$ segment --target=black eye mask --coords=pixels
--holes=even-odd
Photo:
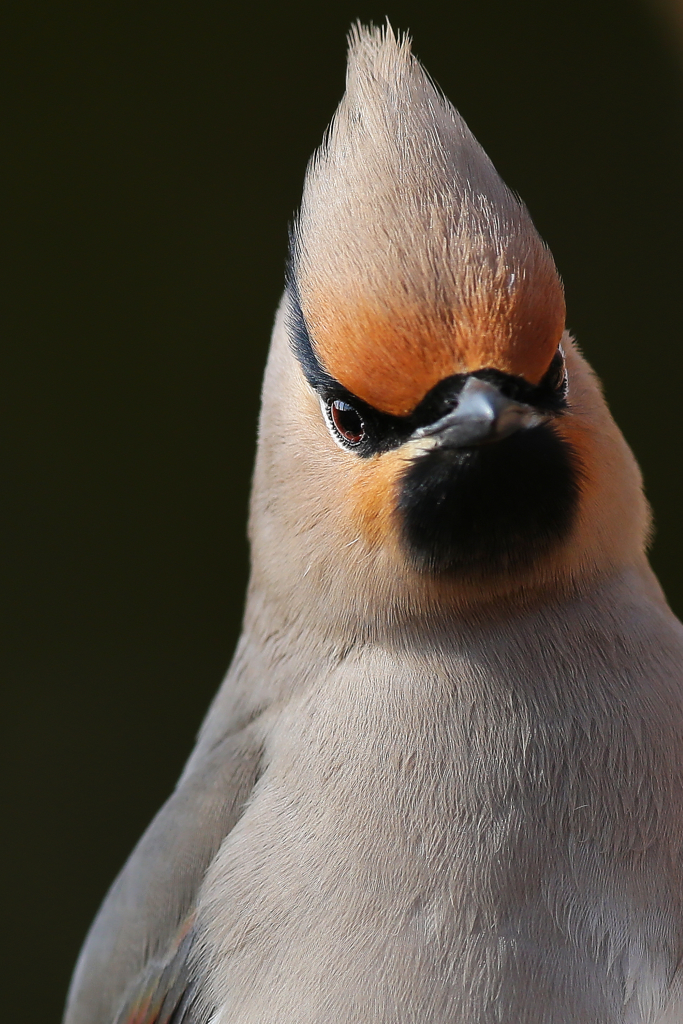
[[[309,384],[319,395],[336,438],[342,445],[361,457],[369,457],[402,445],[418,430],[434,423],[456,405],[459,394],[470,376],[482,379],[496,386],[505,396],[548,413],[561,414],[566,407],[567,381],[563,353],[558,349],[542,381],[535,386],[518,377],[492,369],[483,369],[471,374],[455,374],[437,383],[408,416],[396,416],[378,410],[353,394],[330,375],[317,358],[303,314],[295,285],[290,283],[288,290],[287,326],[291,345]],[[357,440],[350,440],[338,423],[335,407],[337,403],[354,412],[363,429]],[[353,418],[347,413],[349,421]]]

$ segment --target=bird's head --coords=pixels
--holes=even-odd
[[[596,381],[565,330],[565,294],[553,261],[522,203],[509,191],[455,109],[435,87],[410,51],[409,41],[384,30],[356,28],[351,35],[346,92],[325,139],[308,168],[300,214],[294,227],[288,284],[278,318],[266,382],[252,521],[255,576],[295,605],[297,591],[362,609],[430,603],[470,603],[577,580],[642,552],[648,517],[634,460],[608,412]]]

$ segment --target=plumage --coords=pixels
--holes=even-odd
[[[455,109],[436,89],[410,51],[409,40],[382,44],[379,35],[356,30],[351,35],[346,92],[323,144],[308,169],[296,236],[295,267],[304,313],[326,367],[355,394],[384,411],[407,414],[433,385],[451,373],[494,365],[538,383],[556,349],[564,327],[564,294],[551,256],[538,235],[524,206],[507,188]]]
[[[636,462],[607,408],[598,382],[564,327],[564,297],[557,271],[525,208],[507,189],[462,121],[393,31],[356,28],[351,35],[347,92],[308,174],[265,377],[250,519],[252,567],[242,638],[178,787],[140,842],[99,912],[74,975],[64,1024],[656,1024],[680,1024],[683,1006],[683,628],[669,609],[645,556],[651,520]]]

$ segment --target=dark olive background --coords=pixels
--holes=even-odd
[[[22,2],[5,6],[3,96],[9,109],[5,224],[3,406],[9,415],[3,439],[10,464],[3,504],[2,578],[6,711],[4,748],[9,795],[4,933],[10,941],[2,1017],[27,1024],[57,1021],[78,947],[105,890],[181,770],[203,713],[227,666],[237,634],[247,569],[245,520],[261,376],[272,316],[282,284],[288,222],[296,206],[306,164],[343,90],[345,31],[356,16],[412,28],[417,53],[462,112],[509,184],[523,195],[566,281],[570,325],[602,378],[613,410],[641,462],[659,528],[652,556],[674,607],[683,612],[681,443],[683,168],[683,79],[672,30],[643,4],[621,0],[402,2],[302,6],[222,3]]]

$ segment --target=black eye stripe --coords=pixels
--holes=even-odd
[[[545,375],[538,385],[531,385],[526,380],[492,369],[483,369],[470,374],[456,374],[437,383],[408,416],[396,416],[377,410],[348,391],[326,371],[317,358],[302,311],[295,284],[290,280],[287,291],[286,323],[291,345],[309,384],[316,391],[327,410],[331,429],[336,429],[330,410],[331,404],[337,400],[352,408],[362,421],[364,433],[360,441],[347,445],[360,457],[368,457],[401,446],[418,428],[432,424],[451,408],[468,377],[474,376],[494,384],[508,397],[546,411],[560,414],[566,407],[566,372],[562,349],[558,349]]]

